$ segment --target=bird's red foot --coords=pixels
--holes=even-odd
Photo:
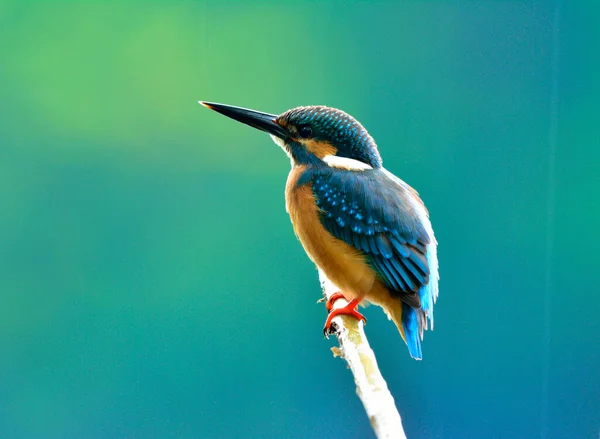
[[[345,300],[345,296],[342,293],[338,292],[332,295],[328,298],[326,303],[326,307],[329,312],[328,316],[323,329],[324,334],[327,338],[327,336],[332,333],[331,322],[333,318],[339,315],[349,315],[353,316],[358,320],[362,320],[366,323],[366,318],[362,314],[357,311],[357,307],[360,301],[359,299],[354,299],[350,301],[347,305],[341,308],[336,309],[332,309],[335,301],[341,298]]]

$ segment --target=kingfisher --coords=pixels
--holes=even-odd
[[[412,357],[418,360],[422,358],[421,343],[425,329],[433,329],[433,308],[438,295],[438,271],[437,246],[428,212],[418,194],[412,187],[385,169],[375,141],[357,120],[343,111],[325,106],[304,106],[291,109],[279,115],[271,114],[229,105],[199,101],[204,106],[221,114],[269,134],[290,158],[291,166],[285,189],[286,208],[296,234],[308,256],[340,291],[329,298],[326,309],[330,310],[323,333],[330,333],[332,318],[342,313],[364,320],[356,306],[371,303],[380,306],[397,327]],[[343,297],[349,304],[339,309],[332,309],[333,302]]]

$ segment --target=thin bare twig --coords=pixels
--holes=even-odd
[[[357,393],[362,402],[375,434],[378,439],[407,439],[402,426],[400,415],[395,405],[394,400],[378,367],[375,355],[369,344],[363,328],[364,324],[353,317],[344,315],[334,317],[332,321],[339,343],[339,348],[332,348],[334,355],[343,358],[347,363],[354,377]],[[319,275],[324,295],[328,298],[340,290],[319,270]],[[340,299],[334,303],[334,309],[347,305],[346,300]]]

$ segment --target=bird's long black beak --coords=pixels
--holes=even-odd
[[[286,139],[288,135],[285,129],[276,123],[277,115],[270,114],[233,106],[222,104],[199,101],[200,104],[208,108],[233,119],[282,139]]]

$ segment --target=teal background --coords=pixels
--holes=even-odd
[[[396,329],[376,307],[366,309],[368,335],[401,412],[408,438],[597,438],[600,430],[600,306],[598,257],[600,212],[599,10],[595,3],[502,1],[294,2],[26,2],[3,0],[0,7],[0,438],[373,438],[346,365],[328,351],[335,341],[321,338],[324,317],[316,273],[293,234],[282,200],[289,161],[268,137],[198,106],[197,100],[217,101],[277,113],[298,105],[324,104],[344,109],[362,122],[378,142],[386,167],[418,189],[429,208],[439,244],[441,279],[435,331],[425,334],[423,362],[412,361]]]

